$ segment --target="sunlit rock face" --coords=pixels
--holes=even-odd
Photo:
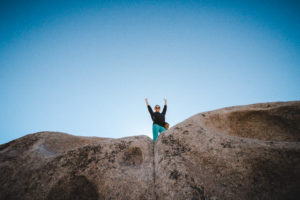
[[[158,199],[300,199],[300,102],[266,103],[232,107],[197,114],[176,125],[160,136],[155,144],[155,189]]]
[[[19,199],[43,199],[47,200],[82,199],[199,199],[300,199],[300,101],[288,102],[267,103],[230,107],[194,115],[162,133],[155,142],[147,136],[136,136],[117,139],[93,137],[80,137],[58,132],[42,132],[30,134],[5,144],[0,145],[0,200]]]

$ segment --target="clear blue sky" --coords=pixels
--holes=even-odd
[[[243,1],[97,1],[14,1],[9,0],[0,2],[0,143],[4,143],[30,133],[41,131],[58,131],[78,135],[116,138],[143,134],[152,137],[152,122],[144,100],[147,96],[152,107],[156,104],[163,106],[163,98],[167,98],[168,104],[166,120],[172,126],[197,113],[224,107],[262,102],[300,100],[300,5],[295,1]]]

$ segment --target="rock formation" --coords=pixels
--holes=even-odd
[[[158,199],[280,199],[300,199],[300,102],[284,102],[282,103],[270,103],[231,107],[198,114],[193,116],[178,124],[160,136],[155,145],[155,164],[156,180],[155,189]]]
[[[263,199],[300,199],[300,101],[289,102],[278,102],[229,107],[208,112],[199,113],[177,124],[161,134],[154,144],[150,138],[143,136],[139,136],[116,139],[92,137],[79,137],[63,133],[51,132],[41,132],[28,135],[0,146],[0,200],[17,199],[119,199]]]
[[[0,146],[0,200],[16,199],[29,200],[35,199],[56,200],[81,200],[86,199],[90,200],[103,199],[153,199],[154,179],[153,172],[153,143],[151,139],[145,136],[128,137],[120,139],[115,139],[90,137],[78,137],[62,133],[50,132],[42,132],[28,135],[21,138]]]

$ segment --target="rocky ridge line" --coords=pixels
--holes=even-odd
[[[291,101],[254,104],[242,106],[229,107],[197,114],[177,124],[159,136],[155,143],[147,136],[138,136],[116,139],[92,137],[80,137],[58,132],[41,132],[27,135],[0,146],[0,200],[19,199],[57,199],[167,199],[299,199],[300,169],[300,101]]]

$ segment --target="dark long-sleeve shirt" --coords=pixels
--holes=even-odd
[[[167,105],[164,105],[164,107],[162,113],[158,112],[153,112],[153,111],[150,105],[147,106],[153,122],[153,124],[157,124],[164,127],[165,123],[165,116],[167,108]]]

